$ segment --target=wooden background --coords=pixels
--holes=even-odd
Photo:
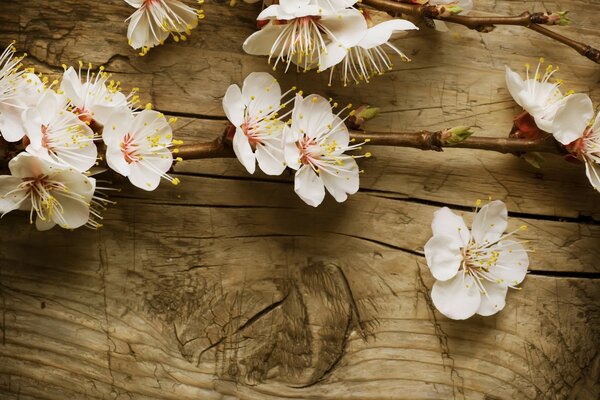
[[[36,232],[23,215],[5,215],[0,226],[0,399],[272,399],[279,398],[346,399],[596,399],[600,397],[600,224],[600,197],[588,184],[582,167],[551,156],[540,172],[513,156],[457,149],[438,154],[409,149],[372,148],[375,157],[364,162],[360,192],[341,205],[328,198],[318,210],[306,206],[293,194],[292,176],[248,175],[236,160],[191,161],[177,165],[178,188],[165,183],[151,194],[124,185],[100,230]],[[265,58],[243,55],[240,43],[254,31],[258,6],[209,1],[205,6],[206,18],[185,43],[168,43],[141,58],[127,45],[125,20],[133,10],[122,1],[72,0],[0,0],[0,45],[16,40],[16,47],[28,53],[27,63],[54,77],[62,72],[61,63],[74,64],[79,60],[105,66],[126,88],[141,87],[143,99],[167,114],[179,116],[176,135],[189,142],[210,139],[221,133],[225,123],[220,101],[228,85],[241,82],[250,71],[270,71]],[[567,88],[588,92],[598,105],[600,98],[600,68],[570,49],[519,27],[501,27],[487,35],[450,25],[450,32],[420,31],[396,42],[414,61],[396,64],[395,70],[365,86],[326,88],[327,74],[276,73],[285,88],[291,86],[356,104],[368,103],[382,108],[382,115],[369,126],[381,130],[437,129],[462,124],[475,124],[482,135],[505,136],[510,130],[512,116],[519,111],[504,87],[504,64],[518,70],[541,57],[559,66]],[[510,291],[505,310],[493,317],[452,322],[434,311],[428,292],[433,282],[422,256],[434,209],[443,205],[469,212],[476,199],[490,196],[507,202],[511,215],[510,226],[530,225],[523,238],[532,240],[531,272],[519,291]],[[484,13],[517,14],[525,10],[570,9],[574,26],[555,29],[599,47],[598,21],[600,2],[573,0],[541,2],[476,0],[476,8]]]

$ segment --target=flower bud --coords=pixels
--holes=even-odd
[[[548,24],[551,25],[558,25],[562,26],[569,25],[571,21],[570,20],[567,15],[570,11],[562,11],[558,12],[555,12],[548,15]]]
[[[350,129],[360,129],[365,122],[374,118],[379,114],[379,108],[366,105],[360,105],[354,112],[347,120],[347,124]]]
[[[469,126],[458,126],[442,131],[442,140],[446,145],[451,146],[459,143],[463,141],[469,137],[474,133]]]

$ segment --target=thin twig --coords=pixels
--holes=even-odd
[[[554,25],[555,21],[546,13],[531,13],[527,11],[517,16],[497,16],[483,17],[456,15],[441,15],[437,6],[413,4],[402,3],[392,0],[362,0],[362,4],[367,5],[382,11],[398,13],[425,18],[434,19],[459,24],[471,29],[483,32],[489,32],[496,25],[505,25],[522,26],[532,30],[566,45],[572,48],[585,57],[597,63],[600,63],[600,51],[586,44],[568,38],[539,25],[541,24]]]
[[[394,132],[396,133],[350,131],[350,137],[358,142],[368,141],[368,145],[379,146],[402,147],[416,148],[426,150],[442,151],[446,147],[465,148],[494,151],[502,153],[514,153],[537,152],[560,154],[564,153],[560,146],[551,137],[537,140],[529,140],[510,138],[499,138],[472,136],[459,143],[451,144],[445,138],[448,134],[444,131]],[[228,158],[235,157],[231,144],[221,138],[209,142],[192,144],[180,146],[177,155],[185,160],[212,158]]]

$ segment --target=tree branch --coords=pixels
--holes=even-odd
[[[527,11],[518,16],[499,16],[481,17],[457,15],[441,15],[438,6],[425,5],[402,3],[392,0],[362,0],[362,4],[367,5],[379,10],[388,12],[399,13],[424,18],[434,19],[459,24],[471,29],[483,32],[488,32],[492,30],[495,25],[505,25],[522,26],[566,45],[572,48],[585,57],[597,63],[600,63],[600,51],[588,45],[568,38],[544,27],[539,24],[556,25],[556,20],[546,13],[531,13]]]
[[[366,142],[370,145],[377,146],[406,147],[415,148],[426,150],[442,151],[444,147],[466,148],[493,151],[504,153],[538,152],[560,154],[564,153],[560,145],[550,137],[536,140],[530,140],[511,138],[497,138],[472,136],[456,144],[450,144],[447,131],[439,131],[399,132],[393,133],[375,132],[350,131],[350,137],[358,142]],[[212,158],[230,158],[235,157],[231,144],[227,141],[220,137],[210,142],[200,143],[180,146],[177,155],[185,160]]]

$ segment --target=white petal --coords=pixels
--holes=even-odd
[[[561,143],[566,145],[580,138],[583,134],[587,126],[589,121],[593,118],[594,110],[592,102],[588,95],[582,93],[578,93],[567,96],[564,103],[557,112],[553,120],[553,136]]]
[[[107,145],[106,156],[107,163],[110,168],[120,174],[124,176],[129,176],[131,170],[130,168],[130,164],[127,162],[118,142],[113,142]]]
[[[368,29],[363,39],[361,39],[358,45],[366,49],[368,49],[379,46],[390,40],[391,36],[395,31],[414,30],[418,30],[418,27],[409,21],[401,19],[392,19],[394,20],[385,21],[376,25],[373,27]]]
[[[240,127],[244,121],[244,115],[245,105],[242,99],[242,93],[238,85],[232,84],[228,88],[223,98],[223,108],[228,119],[235,127]]]
[[[315,173],[311,167],[305,165],[296,172],[295,179],[295,191],[302,200],[309,205],[315,207],[322,203],[325,195],[325,190],[324,185],[320,177]]]
[[[123,139],[126,134],[131,132],[132,130],[134,120],[134,116],[128,108],[120,112],[114,113],[109,124],[104,125],[102,135],[103,140],[106,145],[118,145]]]
[[[270,22],[260,30],[249,36],[245,41],[243,45],[243,50],[247,53],[253,55],[270,55],[273,45],[286,25],[274,25]]]
[[[367,24],[365,19],[361,12],[355,9],[344,9],[333,15],[323,16],[320,21],[320,25],[326,28],[328,34],[332,40],[340,43],[347,48],[357,45],[367,32]]]
[[[82,84],[80,78],[78,74],[73,67],[69,67],[63,74],[62,82],[60,86],[61,90],[65,93],[65,95],[74,105],[79,107],[83,106],[84,101],[81,97],[83,90]]]
[[[296,144],[298,139],[296,134],[290,127],[286,125],[283,130],[284,150],[284,156],[285,162],[291,169],[298,170],[301,166],[300,159],[301,153]]]
[[[237,158],[247,170],[252,175],[255,171],[256,163],[255,156],[247,137],[241,128],[237,128],[233,138],[233,148]]]
[[[244,103],[248,108],[248,114],[253,117],[263,117],[271,113],[279,110],[281,95],[281,90],[279,85],[274,77],[267,73],[261,72],[253,72],[247,76],[244,82],[242,90],[242,98]]]
[[[447,236],[453,238],[453,245],[459,247],[466,247],[470,240],[470,233],[462,217],[459,216],[454,213],[447,207],[444,207],[435,211],[432,223],[432,231],[434,236],[441,235]]]
[[[0,103],[0,134],[7,142],[15,142],[21,140],[26,133],[22,117],[23,109],[15,104],[4,104]]]
[[[586,167],[586,174],[590,182],[594,188],[598,191],[600,191],[600,165],[590,159],[586,159],[585,165]]]
[[[321,60],[318,66],[319,67],[319,71],[323,71],[342,62],[348,53],[348,49],[342,44],[338,42],[330,42],[326,47],[326,53],[321,56]]]
[[[449,318],[457,320],[463,320],[468,318],[475,314],[479,308],[481,303],[481,293],[474,280],[469,274],[465,274],[461,272],[451,279],[447,281],[436,281],[432,287],[431,298],[436,308],[444,315]]]
[[[39,231],[46,231],[52,229],[55,225],[56,227],[56,221],[55,223],[53,219],[47,218],[43,220],[38,216],[37,215],[35,226],[36,224],[36,229]]]
[[[523,245],[515,241],[509,240],[503,240],[491,249],[497,251],[499,255],[497,262],[488,269],[492,276],[500,281],[499,283],[507,285],[518,285],[523,281],[526,275],[529,264],[528,254]]]
[[[27,189],[16,190],[18,185],[22,182],[21,178],[3,175],[5,176],[0,176],[0,214],[2,215],[11,211],[18,209],[22,206],[27,195]]]
[[[515,72],[507,66],[505,66],[505,74],[506,84],[509,92],[513,98],[518,104],[522,106],[520,99],[520,94],[524,89],[524,82],[520,75]]]
[[[56,199],[61,205],[64,208],[61,214],[59,210],[55,210],[51,219],[57,224],[63,228],[68,229],[76,229],[86,224],[89,219],[89,206],[83,202],[64,195],[60,192],[55,191],[54,195]]]
[[[292,129],[306,135],[311,138],[315,138],[321,136],[329,131],[328,125],[331,125],[334,119],[330,103],[326,99],[321,96],[313,94],[308,96],[300,101],[295,101],[294,110],[292,114]]]
[[[495,200],[483,206],[479,211],[474,218],[471,231],[472,236],[475,242],[480,245],[489,244],[498,241],[507,228],[507,209],[505,203],[499,200]]]
[[[444,281],[450,279],[456,275],[461,265],[463,258],[460,247],[457,243],[454,237],[443,235],[434,235],[424,246],[425,257],[432,274],[437,280]]]
[[[325,171],[321,169],[320,176],[328,192],[334,197],[337,202],[345,202],[349,194],[355,194],[359,189],[359,172],[358,167],[354,159],[350,158],[343,161],[343,165],[339,166],[341,168],[336,175]]]
[[[263,144],[258,144],[255,153],[256,159],[261,170],[268,175],[281,175],[286,166],[284,158],[281,139],[277,140],[263,140]]]
[[[502,310],[505,306],[505,299],[507,294],[508,286],[495,284],[484,280],[482,283],[487,293],[488,294],[481,294],[481,303],[479,308],[476,313],[483,316],[489,316],[494,314]]]
[[[171,168],[173,161],[171,152],[168,149],[165,148],[153,151],[153,155],[145,155],[143,162],[138,162],[130,164],[130,171],[128,178],[133,185],[141,189],[148,191],[153,191],[158,187],[161,177]]]

